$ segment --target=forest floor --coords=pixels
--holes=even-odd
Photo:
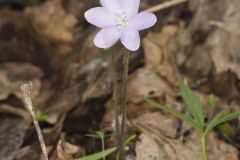
[[[58,0],[34,1],[35,5],[22,4],[14,0],[7,2],[0,0],[0,94],[0,160],[42,160],[42,154],[35,129],[28,112],[24,105],[20,87],[24,82],[32,81],[32,99],[46,144],[50,160],[60,159],[68,160],[101,151],[101,139],[87,136],[99,131],[106,134],[105,142],[106,148],[114,146],[113,124],[114,111],[112,93],[111,52],[97,48],[93,44],[92,40],[98,30],[86,22],[83,15],[86,10],[98,5],[98,0]],[[128,98],[126,136],[136,135],[135,139],[129,143],[126,149],[126,160],[201,160],[200,141],[197,137],[197,133],[189,126],[176,118],[152,107],[144,101],[142,97],[148,97],[155,100],[164,105],[175,108],[183,113],[188,114],[180,94],[178,84],[180,80],[186,82],[200,99],[206,115],[205,120],[207,121],[226,106],[231,104],[237,111],[240,101],[240,0],[190,0],[166,8],[154,10],[158,20],[157,24],[149,30],[141,32],[141,49],[130,54],[128,86]],[[219,126],[207,136],[207,150],[209,160],[239,160],[240,132],[239,118]],[[145,10],[163,3],[168,0],[141,0],[141,10]],[[122,54],[118,53],[118,70],[122,69]],[[116,45],[115,52],[121,49],[122,45]],[[211,107],[213,100],[216,105]]]

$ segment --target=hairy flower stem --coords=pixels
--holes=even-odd
[[[129,52],[126,48],[124,51],[123,67],[122,80],[122,101],[121,106],[122,120],[121,124],[120,139],[121,140],[120,142],[119,159],[122,160],[123,156],[124,144],[124,133],[125,127],[126,115],[127,99],[127,84],[128,74],[129,56]]]
[[[201,135],[201,139],[202,151],[202,160],[207,160],[207,156],[206,147],[206,140],[205,135]]]
[[[113,50],[112,55],[112,73],[113,89],[113,104],[115,112],[115,131],[114,129],[115,133],[114,133],[116,137],[116,139],[117,147],[120,148],[120,128],[119,121],[118,116],[119,118],[119,112],[118,93],[117,75],[117,69],[116,71],[117,61],[116,54]]]

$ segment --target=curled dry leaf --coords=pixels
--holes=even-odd
[[[129,87],[128,92],[129,96],[129,100],[134,102],[135,103],[142,101],[143,97],[147,97],[148,96],[153,97],[157,97],[164,96],[166,92],[167,93],[171,95],[173,95],[172,89],[171,88],[166,81],[165,81],[155,73],[147,69],[138,69],[134,74],[129,77]]]
[[[170,115],[166,115],[160,112],[149,112],[151,113],[146,113],[143,115],[133,120],[133,124],[138,128],[141,130],[141,128],[152,130],[154,130],[160,134],[161,134],[167,137],[175,138],[177,137],[178,129],[180,126],[179,120],[176,118]]]
[[[153,133],[145,132],[140,135],[139,140],[136,145],[136,153],[137,155],[136,160],[162,160],[160,159],[169,160],[201,160],[201,149],[200,140],[196,132],[190,135],[189,139],[186,139],[184,143],[181,139],[173,139],[160,135],[154,135]],[[225,159],[238,160],[238,153],[237,149],[230,145],[216,138],[215,134],[212,131],[208,136],[207,140],[208,144],[207,148],[208,156],[208,160],[227,160]]]
[[[173,91],[178,84],[178,76],[179,74],[173,59],[172,55],[167,52],[167,48],[170,41],[173,39],[177,32],[178,28],[175,26],[166,26],[161,33],[150,33],[143,41],[143,46],[146,60],[144,68],[140,69],[130,76],[129,81],[129,99],[134,102],[139,102],[143,97],[150,96],[162,96],[166,94],[174,95]]]
[[[239,48],[240,38],[240,33],[239,29],[240,25],[240,3],[238,0],[234,0],[230,3],[228,3],[225,15],[222,22],[218,21],[212,21],[210,24],[216,27],[216,31],[211,35],[206,43],[211,48],[210,53],[212,57],[216,70],[217,73],[221,73],[226,72],[230,70],[234,73],[240,78],[240,72],[239,68],[240,60],[239,62],[240,56]]]
[[[43,72],[37,67],[30,64],[24,63],[2,63],[4,64],[0,64],[0,84],[1,88],[0,93],[0,100],[4,100],[4,99],[8,98],[9,95],[12,94],[16,95],[18,97],[22,97],[22,94],[21,94],[19,89],[21,84],[28,81],[32,81],[33,85],[34,83],[33,97],[38,95],[39,93],[40,88],[41,84],[39,80],[43,75]]]
[[[73,155],[75,154],[79,154],[83,155],[84,151],[80,148],[79,147],[74,145],[67,142],[64,142],[60,140],[58,143],[57,148],[58,156],[59,160],[72,160]]]
[[[62,42],[72,42],[73,38],[73,31],[74,27],[77,22],[76,18],[74,16],[67,13],[62,6],[60,0],[50,0],[52,1],[47,1],[40,6],[32,7],[28,8],[25,10],[26,16],[28,16],[32,21],[33,25],[38,32],[43,35],[44,35],[50,39],[55,40]]]

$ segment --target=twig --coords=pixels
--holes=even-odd
[[[227,33],[232,34],[239,36],[240,35],[237,31],[236,33],[236,30],[232,30],[227,27],[224,23],[225,22],[217,21],[210,21],[207,23],[211,26],[217,27],[219,29]]]
[[[161,10],[167,8],[180,4],[189,1],[187,0],[170,0],[172,1],[168,1],[155,6],[149,8],[143,11],[148,12],[156,12]]]
[[[32,117],[35,128],[37,132],[37,133],[40,143],[43,154],[45,160],[48,160],[48,156],[46,147],[39,124],[34,112],[32,103],[31,94],[32,84],[30,81],[29,83],[23,84],[21,87],[21,88],[24,98],[26,108],[28,109]]]
[[[124,134],[125,126],[126,116],[127,100],[127,83],[128,75],[129,55],[129,51],[126,49],[125,48],[124,55],[123,64],[123,68],[122,85],[122,104],[121,108],[122,118],[121,126],[120,137],[120,144],[119,159],[122,160],[123,156],[123,152],[124,146],[123,141],[124,143]]]

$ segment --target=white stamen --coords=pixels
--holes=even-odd
[[[128,19],[125,12],[121,13],[123,14],[117,14],[116,12],[115,17],[115,21],[116,25],[120,28],[122,28],[128,25]]]

